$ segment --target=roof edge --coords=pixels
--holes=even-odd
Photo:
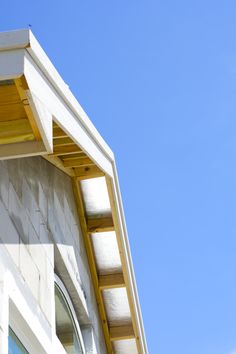
[[[89,133],[93,138],[110,161],[114,161],[114,155],[112,151],[93,124],[77,100],[71,91],[69,87],[64,81],[48,57],[33,34],[31,30],[28,30],[29,36],[29,45],[27,48],[27,50],[32,57],[48,79],[52,83],[54,87],[58,92],[79,120],[84,127]]]
[[[64,81],[50,60],[30,29],[21,29],[12,31],[0,32],[0,52],[3,51],[19,49],[26,49],[32,58],[46,77],[78,119],[86,131],[90,134],[101,150],[111,162],[114,161],[114,156],[113,152],[93,124],[71,91],[68,85]]]
[[[19,29],[21,30],[16,30],[0,32],[0,51],[19,49],[27,48],[30,44],[30,32],[32,32],[28,29]]]

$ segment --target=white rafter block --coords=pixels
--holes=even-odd
[[[43,102],[39,100],[35,94],[29,91],[28,90],[27,94],[31,108],[33,112],[37,125],[48,153],[52,153],[53,151],[53,140],[52,121],[52,116],[51,114]]]

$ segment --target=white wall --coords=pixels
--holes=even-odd
[[[34,314],[34,321],[48,339],[46,353],[51,352],[50,341],[53,346],[55,329],[54,324],[54,269],[62,280],[71,296],[83,333],[87,353],[106,353],[105,344],[103,336],[83,242],[74,199],[71,181],[69,177],[41,157],[33,157],[14,160],[0,161],[0,294],[0,342],[2,337],[6,341],[6,333],[8,326],[8,311],[6,307],[9,302],[9,297],[14,303],[14,291],[23,295],[22,299],[26,298],[26,292],[29,299],[26,304],[24,310]],[[6,354],[6,347],[2,346],[0,354]],[[23,304],[18,302],[19,311],[23,310]],[[37,334],[41,332],[36,330],[35,333],[37,342]],[[11,285],[7,286],[10,278]],[[16,284],[21,284],[21,288]],[[1,302],[1,297],[5,299]]]

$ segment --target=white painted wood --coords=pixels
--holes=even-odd
[[[122,268],[120,256],[116,238],[116,234],[113,230],[109,232],[104,232],[92,233],[90,237],[91,237],[91,241],[93,246],[95,260],[97,265],[98,273],[101,275],[105,274],[122,273]]]
[[[128,325],[131,324],[131,316],[129,304],[127,294],[126,287],[120,288],[104,289],[102,292],[106,311],[108,320],[110,326],[115,326],[118,322],[120,326],[124,325]]]
[[[42,347],[38,341],[37,338],[32,332],[30,328],[24,319],[22,315],[15,305],[11,300],[9,303],[9,325],[13,331],[27,351],[31,354],[47,354],[47,353]]]
[[[16,143],[0,145],[0,160],[11,159],[30,156],[34,156],[47,154],[47,152],[43,142],[37,141],[28,141],[30,142]]]
[[[48,153],[52,153],[53,151],[53,140],[52,119],[52,115],[42,101],[39,100],[36,95],[31,92],[28,89],[27,95],[32,110],[38,127],[40,132],[47,151]]]
[[[9,50],[13,48],[15,49],[20,48],[24,48],[28,46],[29,44],[29,30],[27,29],[23,30],[18,30],[6,32],[1,32],[0,35],[0,51],[7,50]]]
[[[90,134],[103,152],[109,159],[113,160],[114,156],[112,151],[101,136],[93,124],[88,117],[79,103],[70,90],[69,87],[63,80],[42,48],[36,39],[31,31],[30,31],[29,35],[30,39],[30,45],[27,49],[31,56],[56,90],[60,95],[74,114],[84,127],[84,129],[89,130]]]
[[[23,49],[19,49],[21,50],[14,50],[3,52],[0,51],[0,80],[4,80],[8,79],[17,78],[23,75],[24,69],[24,56],[25,50]]]
[[[113,346],[114,344],[115,353],[118,354],[128,353],[131,354],[138,354],[138,352],[136,346],[135,339],[129,339],[127,340],[122,340],[114,341]]]
[[[111,186],[114,197],[115,206],[119,225],[122,247],[124,254],[124,258],[126,263],[125,267],[127,271],[128,276],[130,293],[132,298],[132,302],[136,319],[137,327],[139,334],[139,340],[141,348],[143,354],[147,354],[148,350],[144,328],[143,323],[142,316],[138,294],[137,289],[134,271],[130,248],[129,244],[128,235],[123,207],[119,185],[118,176],[115,161],[113,163],[113,177],[111,180]]]
[[[0,275],[0,354],[7,354],[8,352],[8,330],[9,314],[8,297],[6,279],[6,273],[2,270],[0,265],[1,274]]]
[[[5,279],[5,284],[7,291],[5,299],[3,303],[0,303],[0,308],[5,306],[9,317],[7,317],[7,333],[8,331],[8,325],[12,323],[12,318],[16,318],[16,314],[15,310],[20,313],[23,320],[24,321],[18,324],[23,327],[25,322],[35,338],[38,345],[36,352],[31,354],[55,354],[52,347],[52,329],[40,310],[36,301],[27,285],[22,280],[21,275],[12,260],[3,244],[0,244],[0,269]],[[1,352],[1,344],[0,347],[0,354],[7,354],[8,350]],[[7,310],[9,305],[9,311]],[[35,316],[36,312],[38,316]]]
[[[71,258],[72,260],[75,256],[74,251],[69,253],[69,250],[71,246],[67,246],[62,244],[59,242],[57,242],[57,247],[60,254],[61,255],[61,259],[64,263],[67,270],[70,275],[70,278],[76,290],[76,295],[78,298],[77,300],[79,301],[80,305],[82,308],[84,316],[89,323],[89,311],[83,291],[78,281],[77,275],[79,274],[78,265],[75,260],[72,264]],[[68,254],[70,254],[70,258],[68,258]]]
[[[86,214],[91,217],[96,215],[105,216],[111,216],[111,207],[105,177],[97,177],[99,178],[94,178],[86,180],[81,180],[80,184],[83,195]]]
[[[112,167],[110,159],[108,158],[96,143],[90,133],[90,131],[85,129],[78,117],[73,114],[64,101],[53,88],[45,78],[45,77],[34,62],[27,52],[25,58],[25,69],[24,71],[27,82],[31,92],[41,101],[42,101],[53,116],[53,118],[57,123],[72,139],[78,146],[82,148],[95,163],[106,173],[112,177]]]

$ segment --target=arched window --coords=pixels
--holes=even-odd
[[[56,333],[67,354],[85,354],[84,346],[82,337],[80,329],[73,306],[69,296],[63,284],[59,278],[55,274],[55,304],[56,326]]]

